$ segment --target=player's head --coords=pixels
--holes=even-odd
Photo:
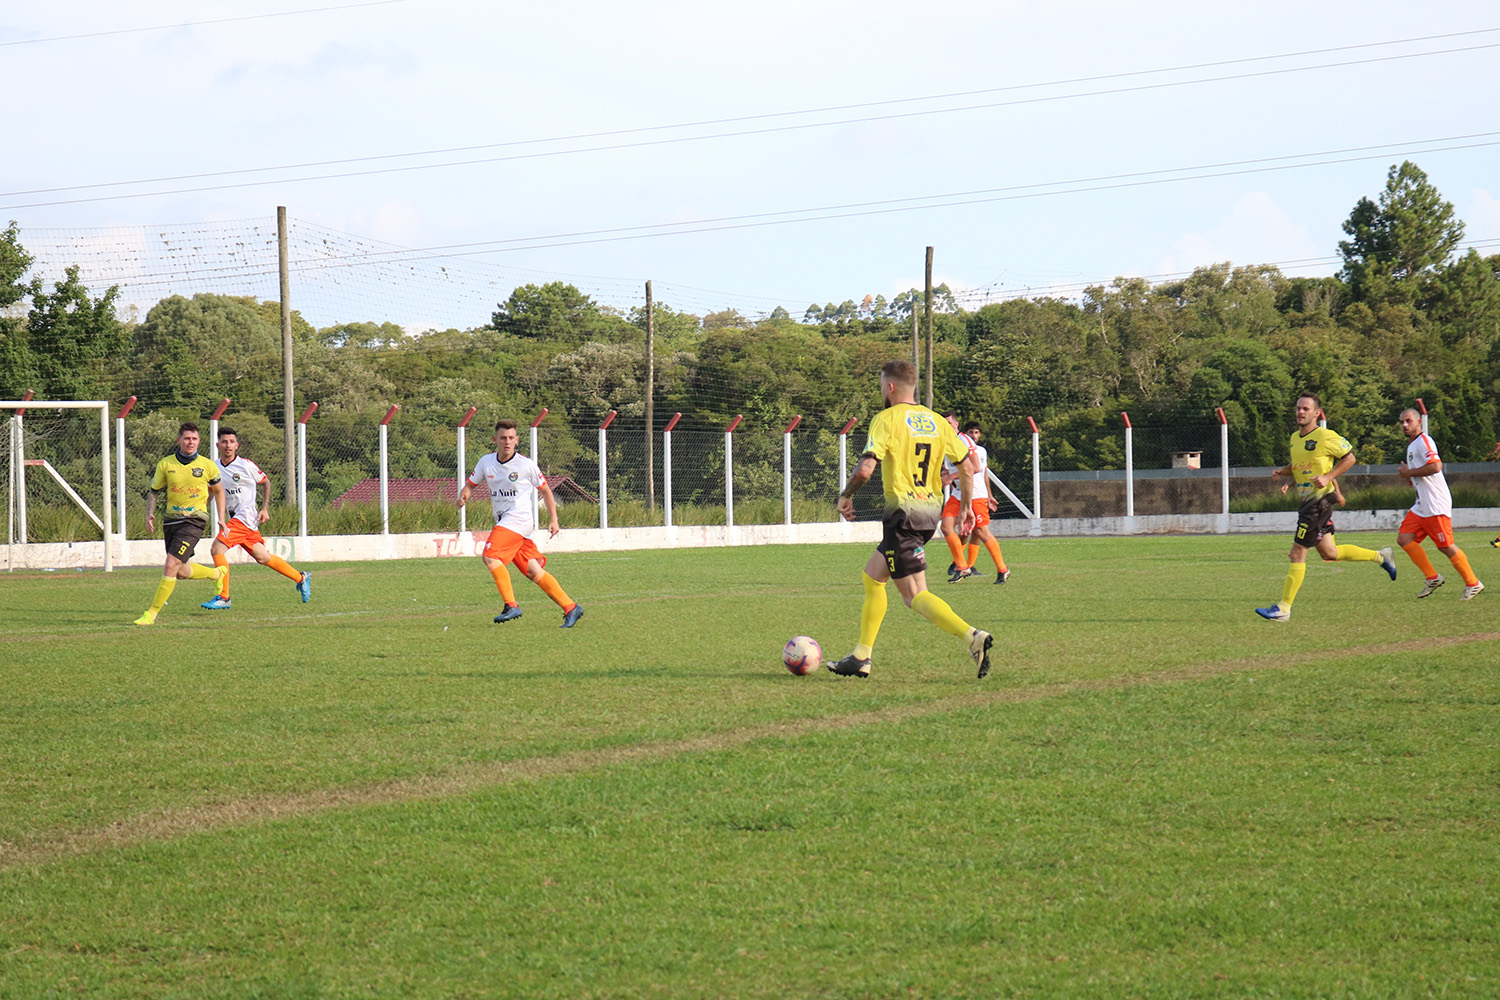
[[[497,456],[501,461],[507,461],[515,454],[519,438],[517,421],[506,418],[499,419],[495,426],[494,442]]]
[[[218,449],[221,462],[233,462],[237,455],[239,446],[236,430],[226,426],[221,426],[218,432]]]
[[[942,414],[947,421],[948,421],[955,431],[959,429],[959,419],[957,413],[953,411],[947,411]]]
[[[1322,413],[1322,402],[1316,393],[1310,391],[1301,393],[1295,402],[1295,417],[1299,428],[1305,430],[1316,425],[1318,420]]]
[[[969,420],[960,427],[961,432],[967,435],[973,440],[977,442],[982,436],[982,430],[978,422],[974,420]]]
[[[882,367],[880,380],[882,397],[888,406],[895,402],[913,400],[917,383],[917,374],[915,366],[909,361],[903,359],[886,362]]]
[[[196,454],[200,443],[201,437],[198,426],[191,422],[185,422],[180,425],[177,440],[178,450],[182,455],[190,457]]]
[[[1409,440],[1413,440],[1422,433],[1421,415],[1415,408],[1407,408],[1401,412],[1398,419],[1401,429]]]

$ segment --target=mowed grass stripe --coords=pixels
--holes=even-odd
[[[622,765],[654,762],[694,753],[719,751],[770,738],[787,739],[815,733],[888,724],[977,708],[1144,686],[1198,681],[1234,673],[1289,669],[1321,662],[1416,653],[1435,648],[1500,643],[1500,630],[1370,645],[1309,651],[1290,656],[1280,652],[1206,662],[1154,673],[1139,673],[1001,689],[987,688],[922,703],[890,706],[876,710],[750,726],[683,739],[667,740],[461,767],[447,773],[290,795],[259,796],[201,806],[173,809],[121,820],[99,829],[62,832],[29,842],[0,845],[0,869],[44,865],[71,856],[270,821],[301,818],[330,811],[463,795],[510,783],[551,778]]]

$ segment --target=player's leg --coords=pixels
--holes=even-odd
[[[280,557],[271,553],[257,531],[254,540],[242,545],[256,562],[273,570],[293,581],[304,603],[310,600],[310,572],[300,571]]]
[[[1268,620],[1285,622],[1289,620],[1292,605],[1305,578],[1308,547],[1295,539],[1289,551],[1289,567],[1284,581],[1282,594],[1279,600],[1269,607],[1255,609],[1257,614]],[[1299,520],[1296,539],[1302,539],[1308,537],[1304,521]]]
[[[1483,590],[1484,586],[1472,569],[1466,555],[1461,549],[1451,542],[1451,530],[1444,535],[1449,539],[1450,543],[1447,547],[1440,547],[1439,551],[1446,556],[1464,580],[1465,590],[1461,599],[1466,600],[1471,599]]]
[[[845,676],[867,677],[870,671],[873,646],[887,610],[888,600],[885,587],[890,578],[890,561],[893,556],[886,555],[885,546],[885,539],[871,555],[862,572],[863,600],[860,619],[859,638],[852,653],[828,665],[829,671]]]
[[[952,556],[952,561],[949,571],[949,582],[957,582],[969,576],[971,564],[967,557],[962,539],[955,530],[958,519],[956,512],[950,517],[945,506],[945,514],[940,523],[941,532]]]
[[[919,554],[928,539],[921,533],[908,531],[904,534],[892,575],[898,591],[907,605],[940,629],[964,639],[976,664],[980,679],[989,671],[989,652],[993,641],[989,633],[974,628],[954,612],[949,604],[926,588],[924,556]]]
[[[1404,519],[1397,538],[1397,545],[1408,555],[1415,567],[1424,576],[1424,585],[1417,595],[1418,599],[1428,597],[1444,584],[1445,580],[1432,564],[1422,547],[1421,543],[1426,534],[1420,518],[1409,512]]]
[[[207,601],[203,602],[200,606],[210,610],[224,610],[232,607],[229,597],[229,582],[230,570],[226,555],[229,547],[223,540],[224,532],[215,538],[211,548],[211,556],[216,570],[221,571],[215,594]]]
[[[540,553],[529,538],[515,559],[516,564],[528,578],[538,585],[564,612],[563,628],[572,628],[583,615],[583,608],[567,594],[554,576],[545,570],[546,559]]]
[[[520,617],[521,613],[509,573],[508,564],[514,557],[524,539],[508,529],[497,526],[492,529],[482,552],[482,559],[495,584],[503,602],[502,612],[493,619],[497,622],[507,622]]]
[[[1331,534],[1324,537],[1331,544],[1326,548],[1320,544],[1319,553],[1325,561],[1353,561],[1372,562],[1381,564],[1393,581],[1396,577],[1396,568],[1391,547],[1386,547],[1376,550],[1350,544],[1333,544]]]

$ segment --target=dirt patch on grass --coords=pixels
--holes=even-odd
[[[1280,670],[1323,661],[1427,651],[1434,648],[1500,641],[1500,631],[1459,635],[1290,654],[1283,649],[1260,656],[1206,662],[1160,672],[998,689],[977,685],[974,691],[933,701],[840,715],[744,727],[695,737],[464,767],[450,772],[355,787],[328,789],[288,795],[262,796],[192,806],[126,818],[101,828],[62,832],[22,843],[0,844],[0,870],[36,866],[109,849],[271,821],[306,817],[336,810],[456,796],[507,784],[571,775],[614,766],[659,761],[691,753],[723,751],[767,738],[794,738],[800,735],[899,722],[963,709],[1151,685],[1189,682],[1242,672]]]

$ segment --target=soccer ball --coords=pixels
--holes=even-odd
[[[788,670],[795,675],[802,676],[816,672],[822,664],[823,656],[820,645],[813,638],[800,634],[788,640],[783,651],[783,661]]]

